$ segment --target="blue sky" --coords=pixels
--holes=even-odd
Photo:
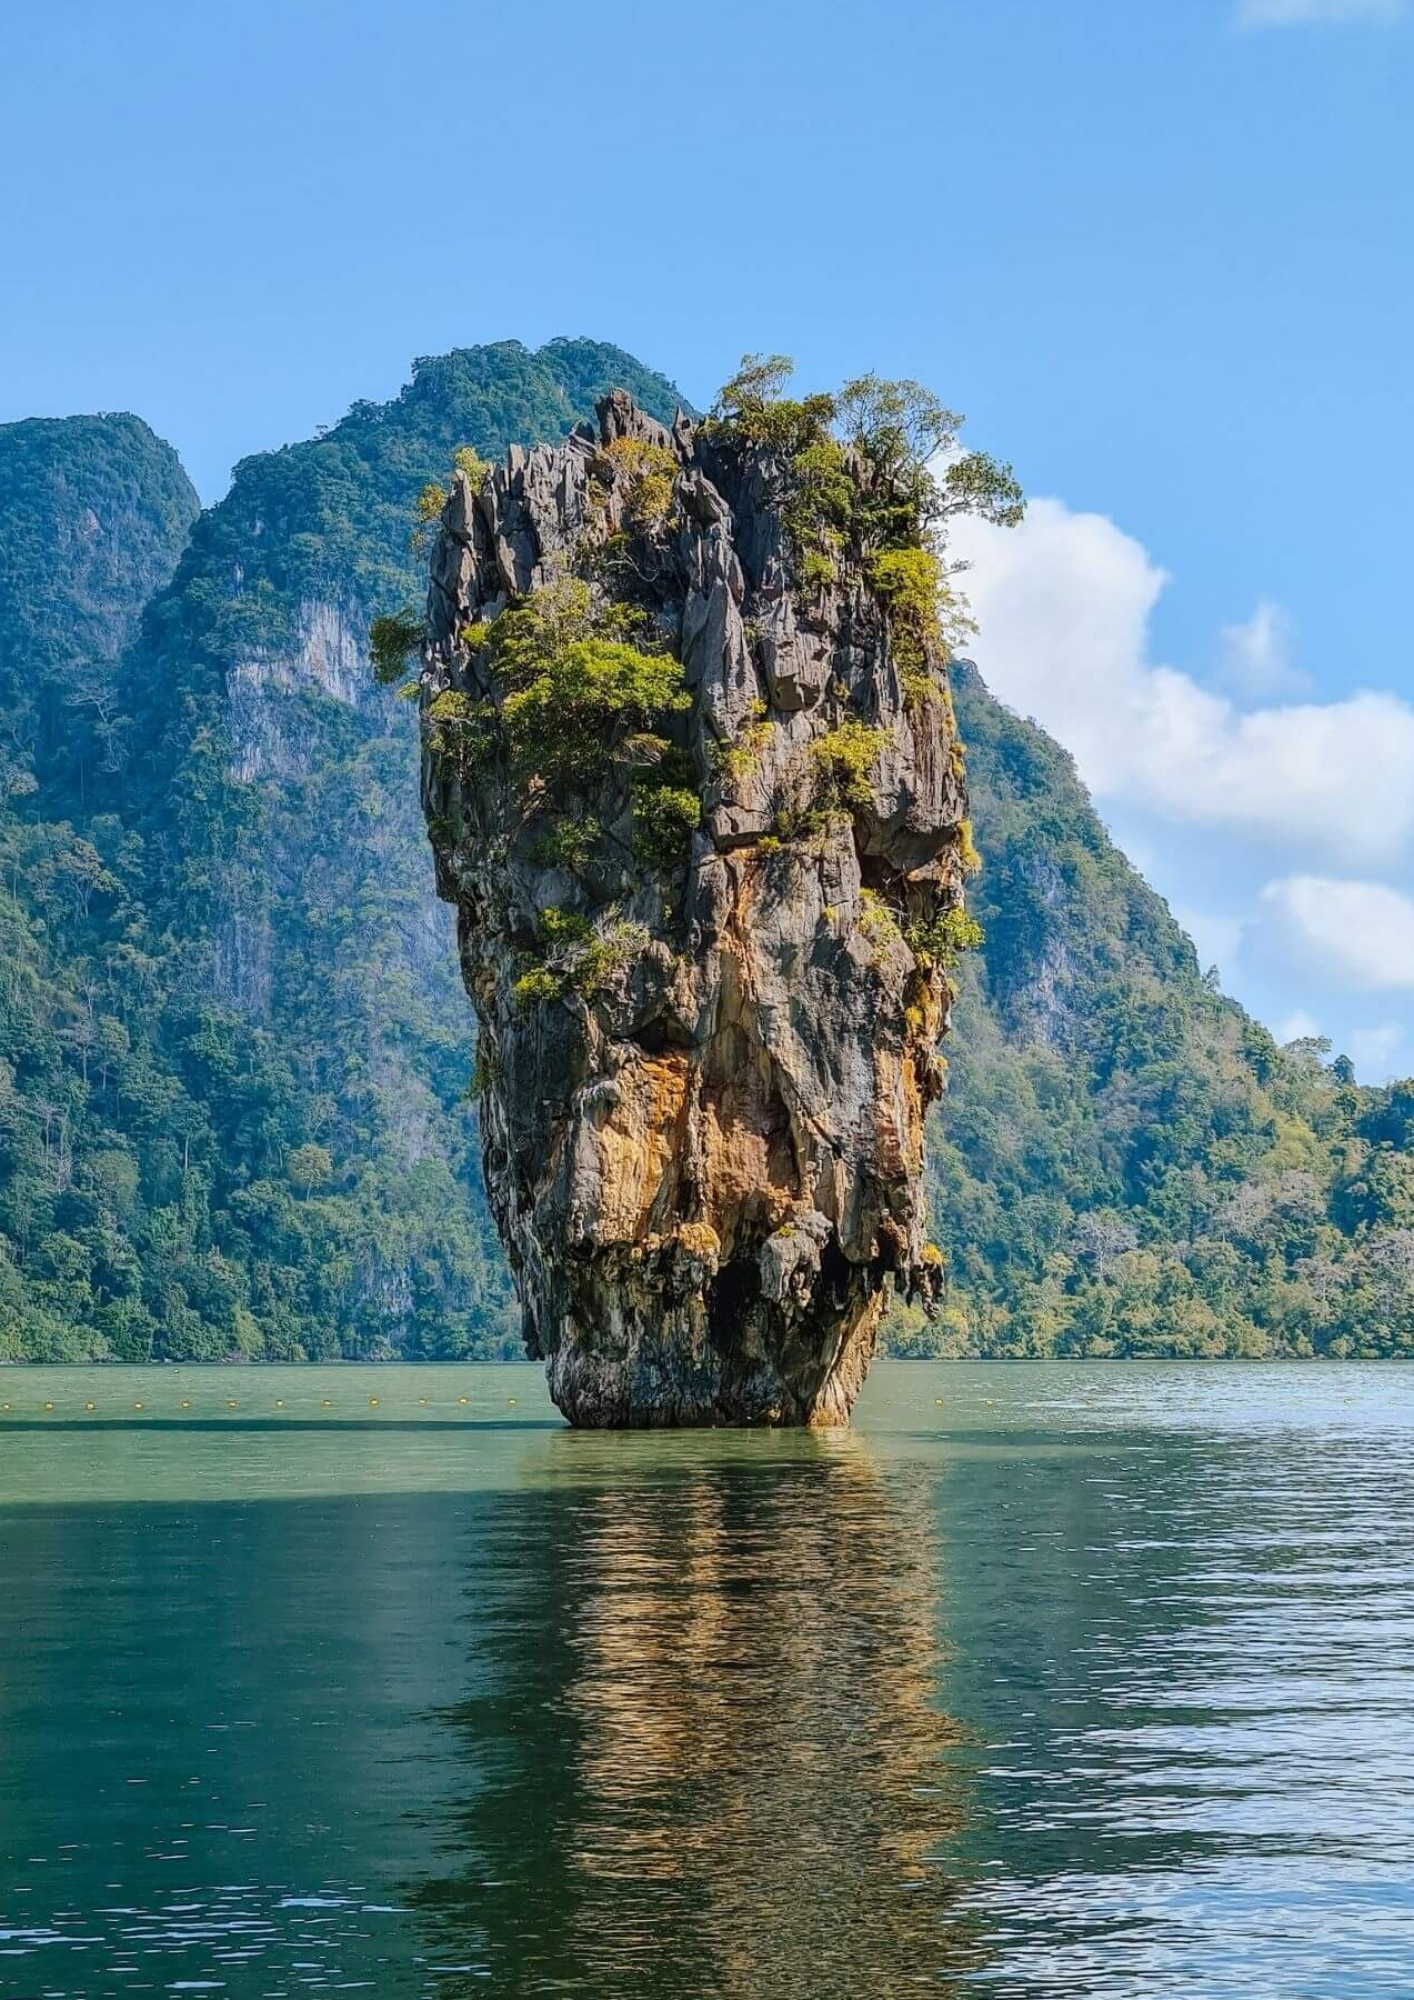
[[[1357,1051],[1365,1074],[1414,1068],[1414,670],[1405,600],[1414,308],[1413,9],[1395,0],[720,0],[694,9],[611,0],[413,10],[385,0],[255,0],[220,8],[176,0],[8,0],[0,15],[0,417],[132,407],[176,444],[208,500],[241,454],[308,434],[359,397],[392,394],[414,355],[482,339],[588,333],[621,341],[704,402],[746,347],[792,351],[812,384],[872,368],[923,377],[970,417],[969,436],[1012,460],[1029,491],[1048,501],[1005,553],[976,539],[977,657],[997,687],[1073,747],[1111,825],[1191,925],[1228,985],[1278,1028],[1316,1026]]]

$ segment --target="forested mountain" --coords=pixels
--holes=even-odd
[[[0,1357],[287,1355],[497,1352],[514,1347],[519,1321],[479,1188],[474,1111],[465,1099],[473,1062],[470,1018],[452,956],[450,914],[436,901],[417,797],[414,717],[367,673],[368,622],[423,594],[421,559],[409,543],[419,494],[468,442],[487,454],[561,433],[616,384],[666,419],[679,399],[669,384],[611,346],[559,340],[533,354],[515,342],[419,361],[410,384],[391,404],[360,403],[326,436],[242,462],[227,498],[200,518],[171,583],[156,596],[118,674],[103,787],[80,821],[68,786],[54,793],[67,824],[8,823],[0,1087]],[[18,537],[12,584],[60,679],[89,672],[67,540],[39,532]],[[144,596],[145,543],[133,533],[117,601]]]
[[[104,1006],[95,919],[121,897],[120,877],[98,851],[105,844],[120,873],[132,866],[132,847],[115,821],[90,824],[95,797],[122,767],[115,674],[146,601],[170,579],[200,504],[173,451],[133,415],[32,420],[0,427],[0,1069],[0,1357],[105,1351],[104,1317],[73,1327],[79,1305],[113,1317],[110,1303],[138,1287],[135,1247],[116,1219],[142,1200],[128,1141],[89,1114],[90,1101],[129,1053],[122,1024]],[[100,1298],[84,1276],[98,1267],[108,1288]]]
[[[113,681],[117,663],[150,596],[169,581],[200,505],[174,451],[134,415],[116,414],[32,420],[0,426],[0,792],[8,798],[28,795],[42,784],[48,811],[72,795],[81,804],[94,770],[112,757]]]
[[[559,340],[534,353],[510,342],[423,361],[392,403],[359,405],[323,437],[243,461],[227,498],[199,518],[179,558],[196,503],[172,453],[131,417],[0,428],[0,672],[7,798],[0,839],[0,1357],[513,1353],[518,1319],[479,1185],[470,1024],[419,818],[414,718],[366,669],[369,620],[421,599],[421,558],[411,545],[420,491],[468,444],[485,455],[563,433],[611,386],[665,420],[678,400],[670,384],[611,346]],[[957,669],[957,701],[984,869],[970,896],[989,933],[984,953],[964,967],[930,1169],[937,1238],[950,1260],[950,1295],[941,1321],[894,1315],[900,1351],[1414,1351],[1414,1085],[1367,1092],[1312,1046],[1287,1052],[1207,984],[1169,912],[1109,843],[1063,751]]]
[[[1037,1354],[1414,1354],[1414,1082],[1361,1090],[1348,1063],[1312,1041],[1279,1049],[1268,1032],[1217,991],[1168,909],[1110,841],[1063,749],[995,701],[971,666],[955,662],[953,681],[983,868],[969,896],[987,943],[961,974],[949,1091],[933,1124],[929,1171],[938,1241],[949,1249],[952,1296],[939,1322],[896,1313],[891,1330],[900,1351]]]

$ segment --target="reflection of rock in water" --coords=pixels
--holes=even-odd
[[[624,1449],[594,1462],[604,1477],[532,1499],[548,1545],[516,1551],[526,1594],[494,1697],[469,1701],[451,1715],[475,1766],[476,1788],[456,1809],[457,1874],[418,1895],[456,1933],[438,1938],[450,1961],[513,1980],[514,1992],[649,1993],[656,1995],[885,1996],[918,1986],[942,1988],[970,1957],[947,1873],[929,1853],[958,1827],[957,1786],[941,1755],[957,1732],[935,1708],[937,1575],[923,1507],[903,1513],[862,1443],[838,1437],[775,1451]]]

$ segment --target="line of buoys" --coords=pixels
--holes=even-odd
[[[96,1414],[99,1407],[95,1400],[84,1400],[83,1407],[85,1413]],[[367,1400],[369,1409],[381,1408],[381,1396],[372,1394]],[[238,1398],[227,1398],[224,1403],[228,1411],[235,1411],[241,1406]],[[135,1400],[131,1405],[133,1412],[145,1412],[148,1406],[144,1400]],[[457,1406],[468,1408],[472,1399],[465,1393],[456,1398]],[[54,1413],[56,1406],[53,1400],[45,1400],[42,1405],[43,1414]],[[191,1399],[181,1398],[178,1404],[179,1411],[188,1412],[192,1407]],[[0,1403],[0,1414],[13,1413],[14,1406],[7,1400]],[[321,1407],[326,1410],[334,1408],[334,1398],[324,1396],[321,1400]],[[275,1410],[284,1410],[287,1406],[287,1399],[278,1397],[273,1400]],[[431,1406],[433,1398],[422,1396],[418,1398],[418,1406],[425,1409]],[[518,1407],[518,1397],[507,1396],[506,1401],[507,1407]],[[940,1407],[943,1401],[939,1397],[937,1401]]]

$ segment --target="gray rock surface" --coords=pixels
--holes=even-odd
[[[475,494],[459,476],[434,551],[423,667],[424,802],[442,893],[456,908],[464,978],[479,1015],[484,1157],[489,1197],[517,1278],[530,1353],[544,1357],[552,1396],[571,1421],[590,1425],[844,1422],[871,1360],[886,1285],[928,1296],[939,1262],[927,1243],[921,1182],[924,1112],[941,1087],[950,987],[938,965],[909,946],[910,931],[961,902],[964,791],[941,660],[934,699],[907,700],[863,556],[847,552],[824,590],[804,591],[781,510],[788,470],[765,450],[680,419],[669,433],[617,392],[559,446],[512,451]],[[701,798],[701,821],[676,865],[649,865],[635,849],[632,741],[586,786],[549,788],[509,763],[500,716],[508,691],[484,628],[504,609],[568,577],[589,582],[596,606],[625,598],[640,606],[647,639],[679,660],[691,705],[661,721]],[[820,811],[820,740],[844,724],[878,731],[864,793],[846,810]],[[635,471],[606,447],[630,439],[673,455],[672,509],[648,526],[635,520]],[[591,984],[573,979],[546,940],[547,910],[590,923],[609,967]],[[601,832],[573,869],[547,855],[546,832],[593,819]],[[561,990],[526,1000],[524,975],[546,965]],[[476,733],[476,756],[458,750],[458,729]]]

